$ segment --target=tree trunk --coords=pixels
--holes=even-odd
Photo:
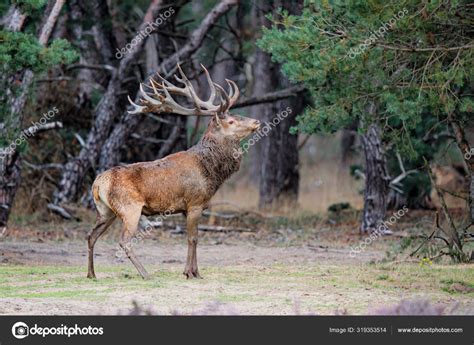
[[[1,24],[4,28],[5,30],[14,32],[19,31],[20,31],[23,25],[26,18],[26,15],[22,13],[20,9],[14,4],[12,5],[11,5],[9,9],[2,19],[1,20]]]
[[[0,157],[0,234],[7,225],[7,224],[14,200],[15,195],[21,179],[20,157],[17,151],[12,154],[7,154],[4,156]]]
[[[0,229],[6,227],[13,203],[15,195],[21,180],[21,159],[15,143],[18,138],[16,137],[21,131],[23,120],[23,110],[26,103],[28,92],[34,78],[34,73],[28,69],[21,72],[21,84],[18,91],[14,92],[8,87],[5,92],[7,96],[8,111],[7,118],[0,126],[0,133],[3,138],[7,140],[11,140],[6,147],[0,147]],[[41,45],[46,45],[62,8],[64,4],[65,0],[56,0],[49,3],[45,12],[47,13],[39,29],[38,40]],[[12,31],[20,31],[24,23],[26,17],[13,4],[7,14],[2,20],[6,28]],[[12,76],[2,75],[2,78],[8,78]]]
[[[99,52],[95,50],[94,43],[89,35],[85,34],[83,26],[86,18],[92,17],[91,5],[88,9],[84,9],[83,0],[71,0],[69,3],[69,11],[70,23],[68,26],[70,30],[69,36],[73,38],[76,45],[79,49],[80,55],[79,64],[92,65],[98,65],[102,63]],[[100,71],[84,68],[78,70],[77,79],[79,79],[76,100],[76,107],[79,109],[87,108],[90,102],[91,96],[95,90],[95,86],[91,81],[101,84],[106,89],[108,75],[104,71]],[[101,21],[97,18],[95,18],[97,23]],[[103,63],[109,63],[107,61]]]
[[[267,107],[273,110],[273,113],[265,112],[265,115],[270,115],[270,118],[265,119],[266,122],[276,121],[277,114],[288,115],[282,118],[280,122],[269,132],[268,136],[261,141],[261,147],[259,202],[259,208],[263,209],[267,209],[287,207],[292,207],[296,205],[298,199],[299,181],[299,171],[298,136],[289,134],[290,128],[296,125],[296,115],[300,113],[304,108],[304,101],[299,97],[293,97],[286,100],[276,102],[274,107]],[[280,78],[280,85],[290,84],[282,75]]]
[[[375,124],[371,124],[361,138],[365,157],[365,173],[366,179],[365,184],[363,217],[360,229],[361,233],[366,233],[375,231],[379,225],[381,225],[386,214],[387,206],[388,185],[390,181],[384,151],[382,146],[380,128]],[[374,105],[369,106],[375,112]]]
[[[296,124],[295,116],[303,109],[304,102],[299,97],[293,97],[287,100],[272,103],[253,106],[251,114],[262,122],[262,128],[276,119],[278,114],[287,114],[265,135],[259,141],[252,149],[251,158],[252,162],[251,169],[252,176],[258,176],[259,194],[259,209],[274,209],[293,205],[297,202],[299,183],[297,135],[289,135],[289,129]],[[278,65],[272,62],[270,55],[257,48],[254,58],[253,68],[254,72],[254,80],[253,95],[258,97],[273,91],[278,87],[287,87],[291,84],[281,73]],[[264,4],[254,4],[253,10],[254,26],[258,31],[262,26],[269,27],[270,23],[264,16],[282,6],[278,0]]]
[[[216,21],[233,7],[238,2],[234,0],[228,0],[219,2],[213,9],[204,19],[199,26],[193,32],[185,45],[169,57],[162,61],[155,72],[159,72],[162,74],[175,68],[177,62],[189,59],[200,47],[206,35]],[[120,159],[120,149],[127,141],[131,134],[135,131],[139,124],[144,119],[138,114],[133,114],[125,113],[109,135],[101,150],[99,166],[97,170],[99,172],[103,171],[115,165],[117,165]],[[138,94],[134,102],[138,102]],[[165,78],[170,75],[164,75]]]
[[[270,55],[265,53],[264,51],[257,47],[254,54],[250,59],[249,63],[252,67],[252,71],[248,77],[249,84],[247,97],[254,96],[260,97],[270,91],[274,91],[275,87],[277,81],[273,69],[275,67],[271,60]],[[261,3],[254,2],[251,11],[251,21],[254,33],[259,33],[263,26],[268,28],[272,25],[265,16],[273,10],[272,3],[268,1]],[[249,182],[257,186],[260,184],[260,160],[262,148],[261,143],[253,146],[249,153],[249,158],[251,162],[249,169],[251,178]],[[272,113],[272,107],[273,103],[255,105],[251,107],[249,112],[253,118],[260,120],[262,122],[271,115],[266,114],[266,112]]]
[[[54,203],[59,204],[75,200],[79,194],[86,173],[92,165],[96,164],[102,147],[106,141],[113,124],[114,117],[119,111],[118,99],[121,89],[122,80],[126,77],[129,70],[141,51],[144,41],[140,40],[132,49],[128,54],[124,54],[116,71],[114,71],[112,76],[108,83],[107,90],[96,109],[95,116],[95,122],[86,140],[86,144],[81,150],[78,156],[67,162],[57,189],[54,194]],[[153,0],[149,7],[140,26],[139,31],[144,29],[148,22],[154,18],[161,5],[161,0]]]

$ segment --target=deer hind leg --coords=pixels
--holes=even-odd
[[[134,253],[132,246],[138,242],[136,235],[143,205],[128,205],[123,209],[126,210],[123,214],[119,214],[119,215],[123,222],[123,228],[119,244],[135,267],[143,279],[149,279],[149,275]]]
[[[198,227],[197,229],[198,222],[202,212],[201,208],[197,208],[187,211],[187,231],[188,249],[186,265],[183,273],[187,279],[194,278],[201,278],[198,270],[197,259]]]
[[[93,253],[95,244],[99,237],[102,236],[111,225],[116,217],[114,213],[104,205],[97,205],[98,213],[96,223],[93,229],[89,232],[87,236],[88,248],[88,271],[87,278],[96,278],[94,270]]]

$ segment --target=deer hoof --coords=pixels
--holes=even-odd
[[[195,271],[191,270],[187,270],[182,273],[186,276],[186,279],[194,279],[194,278],[198,279],[202,279],[202,278],[197,270]]]

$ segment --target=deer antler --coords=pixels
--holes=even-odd
[[[229,94],[219,85],[213,82],[207,69],[201,64],[205,74],[210,90],[209,100],[205,101],[199,98],[191,83],[184,73],[179,64],[177,65],[180,76],[174,75],[175,79],[185,87],[180,87],[176,86],[164,78],[158,73],[157,74],[161,81],[161,84],[150,77],[151,86],[145,85],[154,92],[150,93],[144,90],[144,85],[140,83],[140,91],[143,96],[139,101],[144,105],[137,105],[128,97],[129,101],[135,108],[128,112],[132,114],[147,112],[168,113],[173,113],[183,115],[197,115],[210,116],[225,113],[235,103],[239,96],[239,90],[236,84],[232,80],[225,79],[229,87]],[[195,108],[187,108],[177,103],[171,95],[183,96],[194,103]],[[220,103],[216,105],[214,103],[217,95],[219,93]]]

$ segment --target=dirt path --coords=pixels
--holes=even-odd
[[[420,269],[419,265],[400,265],[393,267],[367,263],[383,256],[383,251],[367,251],[353,259],[349,257],[348,250],[335,247],[268,247],[241,242],[234,244],[202,244],[198,250],[200,270],[205,279],[187,281],[182,275],[186,250],[184,244],[166,243],[147,240],[138,246],[136,252],[151,274],[151,281],[142,281],[128,261],[115,259],[116,243],[100,241],[96,248],[96,264],[97,282],[85,279],[87,250],[83,241],[45,242],[41,243],[8,241],[0,243],[0,314],[106,314],[129,313],[134,301],[157,314],[183,313],[216,314],[296,314],[303,313],[332,314],[343,309],[352,314],[362,314],[379,306],[397,303],[402,298],[423,297],[446,306],[458,304],[457,313],[472,313],[473,292],[453,295],[444,290],[443,279],[474,281],[472,267],[438,267],[428,270]]]
[[[255,264],[267,265],[279,262],[287,264],[303,264],[316,263],[321,261],[337,263],[347,263],[355,261],[349,255],[349,250],[323,246],[315,247],[311,246],[299,247],[295,246],[281,247],[275,247],[256,245],[242,241],[236,244],[199,244],[199,263],[203,266],[221,266]],[[86,269],[86,241],[38,242],[22,242],[0,242],[1,257],[2,263],[31,265],[31,264],[54,265],[83,265]],[[161,243],[157,241],[148,240],[135,247],[136,253],[143,262],[155,265],[159,263],[165,264],[176,263],[184,265],[187,247],[180,243]],[[118,251],[117,243],[100,241],[96,244],[95,253],[97,265],[110,265],[121,264],[125,260],[117,260],[114,254]],[[362,263],[381,258],[384,254],[379,251],[366,251],[357,256],[355,260]]]

